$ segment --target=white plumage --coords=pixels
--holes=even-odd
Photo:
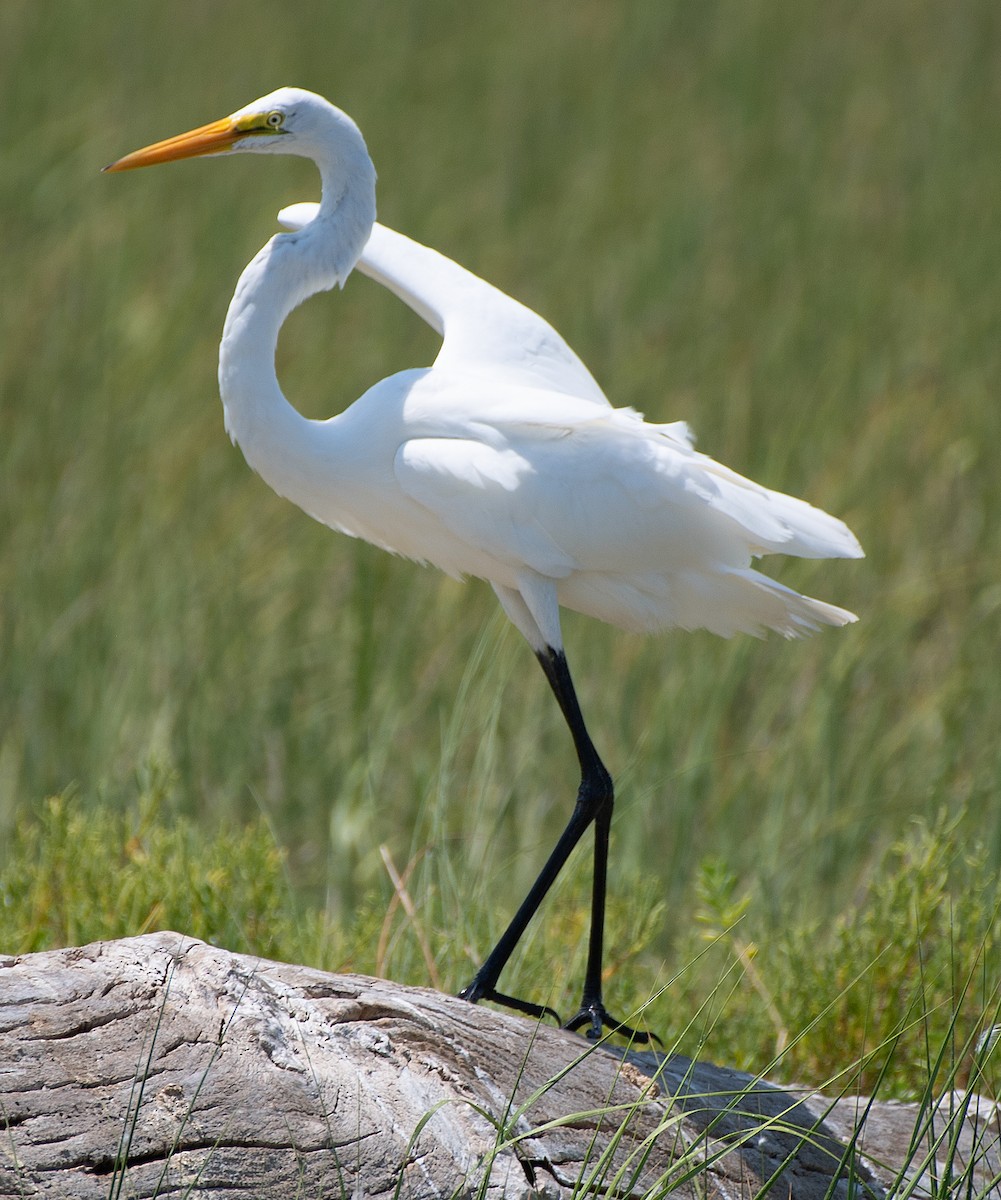
[[[290,478],[250,459],[272,486],[325,523],[456,575],[471,574],[515,590],[553,588],[561,605],[635,631],[703,627],[721,635],[774,629],[788,637],[855,619],[845,610],[799,595],[750,567],[752,557],[775,552],[807,557],[858,557],[861,548],[844,523],[796,498],[763,488],[695,451],[685,423],[650,425],[631,409],[613,409],[588,371],[551,326],[522,305],[436,252],[376,223],[357,263],[358,269],[392,290],[444,337],[433,368],[403,372],[379,383],[339,417],[315,423],[316,435],[353,448],[343,492],[325,468],[315,486],[304,488],[309,464],[293,464]],[[307,231],[320,206],[302,203],[283,210],[279,219],[289,228]],[[364,479],[379,479],[376,493],[368,497]],[[270,258],[281,239],[261,252]],[[353,518],[341,505],[355,501]]]
[[[485,578],[540,659],[573,733],[583,773],[575,816],[530,896],[465,995],[509,1000],[494,989],[504,962],[584,827],[598,821],[594,926],[582,1007],[570,1026],[612,1024],[600,1000],[601,920],[612,785],[585,731],[562,652],[560,605],[635,631],[705,628],[722,635],[775,630],[788,638],[855,620],[850,612],[791,590],[752,567],[752,559],[775,552],[806,558],[861,556],[859,544],[844,523],[798,499],[761,487],[696,451],[685,423],[649,424],[632,409],[614,409],[580,359],[544,319],[447,258],[375,222],[375,173],[361,134],[350,118],[316,95],[286,87],[225,119],[125,157],[112,170],[227,150],[302,154],[316,161],[323,182],[321,203],[295,205],[279,214],[289,232],[273,237],[245,269],[228,312],[220,351],[219,379],[228,430],[256,471],[277,491],[329,526],[450,573]],[[382,379],[341,414],[320,421],[303,418],[284,398],[274,371],[274,353],[280,329],[290,311],[313,293],[343,284],[354,267],[391,290],[443,336],[434,365]]]

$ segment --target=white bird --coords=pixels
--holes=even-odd
[[[607,857],[614,787],[583,722],[563,648],[560,605],[634,631],[705,628],[723,636],[774,630],[789,638],[856,620],[848,611],[799,594],[752,568],[752,559],[774,552],[808,558],[862,556],[860,545],[844,523],[802,501],[762,487],[695,451],[685,423],[649,424],[633,409],[614,409],[579,358],[545,320],[447,258],[375,222],[375,171],[362,134],[347,115],[314,93],[284,87],[209,125],[139,150],[105,168],[116,171],[199,155],[246,152],[301,155],[316,162],[322,182],[321,201],[284,210],[279,218],[294,231],[275,235],[244,269],[227,314],[220,350],[219,381],[227,429],[251,465],[274,490],[326,525],[455,575],[485,578],[535,653],[563,712],[578,755],[582,777],[572,815],[535,884],[461,997],[492,1000],[537,1016],[552,1010],[498,992],[497,981],[518,941],[583,832],[596,825],[591,927],[581,1005],[566,1025],[597,1039],[604,1028],[647,1039],[608,1015],[602,1000],[601,970]],[[393,291],[443,337],[433,366],[403,371],[377,383],[342,413],[325,420],[306,419],[285,399],[276,376],[274,358],[279,331],[291,310],[316,292],[343,285],[355,267]]]

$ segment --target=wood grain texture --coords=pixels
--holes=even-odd
[[[755,1082],[739,1073],[684,1059],[595,1048],[575,1035],[437,993],[358,976],[340,976],[230,953],[178,934],[164,933],[0,960],[0,1196],[79,1198],[182,1196],[201,1198],[412,1197],[559,1198],[582,1195],[641,1196],[652,1187],[690,1197],[750,1197],[772,1180],[776,1194],[806,1200],[849,1195],[849,1178],[879,1194],[871,1173],[844,1148],[850,1133],[843,1110],[836,1132],[821,1123],[829,1104]]]

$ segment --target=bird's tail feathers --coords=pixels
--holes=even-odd
[[[804,637],[825,627],[839,627],[858,620],[853,613],[829,603],[803,595],[751,567],[743,568],[717,566],[714,570],[680,572],[668,578],[656,572],[629,578],[574,574],[558,583],[558,597],[564,606],[634,632],[652,633],[674,628],[690,630],[704,629],[725,638],[742,633],[762,637],[772,630],[787,638]]]
[[[728,632],[746,632],[760,636],[771,629],[787,638],[804,637],[824,627],[840,627],[858,620],[854,613],[824,601],[803,595],[752,568],[730,570],[727,575],[740,593],[740,604],[734,604],[731,610],[735,619],[739,612],[739,625]]]

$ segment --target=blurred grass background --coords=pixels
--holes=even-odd
[[[0,187],[0,871],[36,842],[44,798],[75,784],[70,803],[85,822],[132,812],[150,762],[172,775],[165,822],[183,825],[187,860],[258,821],[282,852],[283,900],[301,930],[322,910],[327,936],[267,949],[372,970],[362,950],[393,896],[378,848],[416,866],[412,881],[450,988],[462,984],[529,884],[570,809],[576,778],[572,749],[541,674],[482,583],[461,585],[328,532],[267,491],[223,435],[214,364],[223,317],[239,270],[274,229],[279,207],[317,194],[311,165],[291,159],[195,162],[124,177],[101,177],[100,165],[137,146],[217,117],[284,83],[325,93],[359,121],[380,174],[380,219],[450,255],[546,315],[582,356],[615,404],[694,425],[700,448],[770,486],[800,495],[848,520],[869,554],[863,563],[765,563],[787,583],[859,612],[859,625],[796,644],[676,633],[649,642],[569,615],[564,626],[584,713],[619,787],[612,867],[623,975],[609,997],[665,983],[694,923],[698,863],[725,862],[764,942],[804,923],[827,930],[860,906],[914,818],[954,820],[945,871],[968,900],[971,848],[988,914],[1001,861],[998,488],[1001,226],[1001,9],[991,0],[946,7],[923,0],[650,0],[457,6],[444,0],[304,1],[291,10],[247,0],[121,6],[4,0],[0,76],[6,114]],[[285,393],[312,417],[340,410],[378,377],[433,358],[436,338],[389,294],[355,277],[342,293],[315,298],[289,321],[278,356]],[[564,888],[579,903],[553,906],[504,981],[512,991],[551,976],[583,932],[588,846]],[[7,951],[69,935],[73,925],[52,914],[30,936],[11,918]],[[9,914],[27,893],[22,871],[3,894]],[[394,970],[425,982],[419,955]]]

